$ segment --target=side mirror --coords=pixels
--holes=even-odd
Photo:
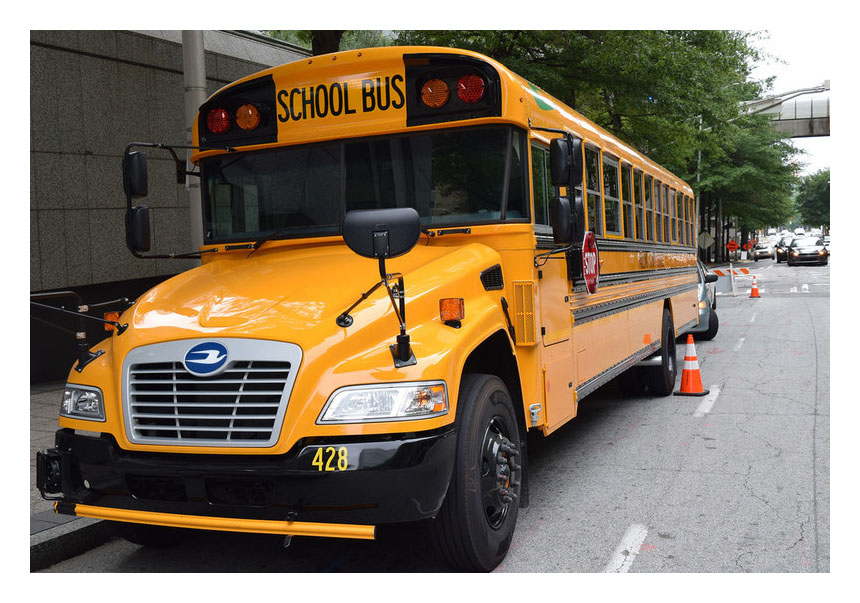
[[[557,187],[565,187],[570,186],[569,177],[570,176],[569,169],[570,158],[568,141],[565,137],[553,139],[550,144],[550,167],[551,183]]]
[[[556,244],[567,245],[571,243],[573,235],[573,228],[571,218],[571,209],[569,200],[564,197],[555,197],[551,200],[550,209],[550,216],[553,232],[554,241]]]
[[[126,224],[126,233],[127,245],[132,253],[145,252],[149,251],[151,245],[149,206],[139,206],[131,208],[127,213]]]
[[[146,197],[148,194],[148,174],[146,153],[139,151],[125,153],[123,157],[122,168],[124,190],[127,197],[131,199]]]
[[[421,232],[420,217],[414,208],[396,208],[394,209],[368,210],[355,210],[347,213],[344,220],[343,231],[344,240],[350,249],[362,257],[384,259],[397,257],[410,251],[419,240]]]
[[[706,273],[705,275],[704,282],[706,283],[710,283],[717,282],[719,278],[717,274],[711,273]]]
[[[552,186],[576,188],[582,185],[582,140],[570,136],[553,139],[550,144],[550,174]]]

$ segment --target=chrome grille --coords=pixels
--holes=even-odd
[[[131,441],[139,443],[209,446],[271,446],[277,441],[286,406],[301,356],[298,346],[276,342],[221,339],[231,353],[227,367],[214,376],[200,377],[187,371],[181,359],[190,347],[203,340],[157,344],[132,350],[127,358],[124,384],[126,428]],[[261,354],[264,359],[247,359]]]

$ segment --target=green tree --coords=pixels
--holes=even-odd
[[[375,30],[262,30],[265,35],[310,49],[314,56],[343,50],[392,45],[395,33]]]
[[[719,153],[705,154],[702,167],[702,179],[700,185],[702,203],[710,205],[719,199],[723,216],[735,216],[737,229],[747,231],[785,222],[790,216],[793,206],[791,199],[796,179],[794,174],[798,166],[795,159],[796,149],[772,127],[767,116],[750,116],[739,119],[732,124],[731,136],[724,140]]]
[[[796,200],[803,223],[813,226],[830,226],[830,169],[824,169],[801,179]]]

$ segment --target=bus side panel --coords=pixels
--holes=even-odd
[[[659,339],[662,320],[663,300],[658,300],[651,303],[633,308],[629,311],[619,312],[579,324],[574,324],[573,333],[576,372],[575,379],[578,388],[601,373],[611,369],[643,348]]]

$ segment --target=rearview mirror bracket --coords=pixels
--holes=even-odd
[[[409,208],[396,208],[380,210],[359,210],[348,212],[344,218],[343,231],[344,240],[350,249],[363,257],[378,259],[378,267],[381,280],[365,293],[345,311],[336,318],[336,325],[345,328],[351,326],[354,320],[349,313],[381,286],[385,287],[400,327],[400,332],[396,339],[396,344],[389,346],[396,368],[414,365],[417,361],[411,349],[409,336],[406,332],[404,280],[402,274],[388,274],[384,260],[405,254],[414,247],[420,236],[420,218],[416,210]],[[391,282],[396,278],[398,283],[392,287]]]

